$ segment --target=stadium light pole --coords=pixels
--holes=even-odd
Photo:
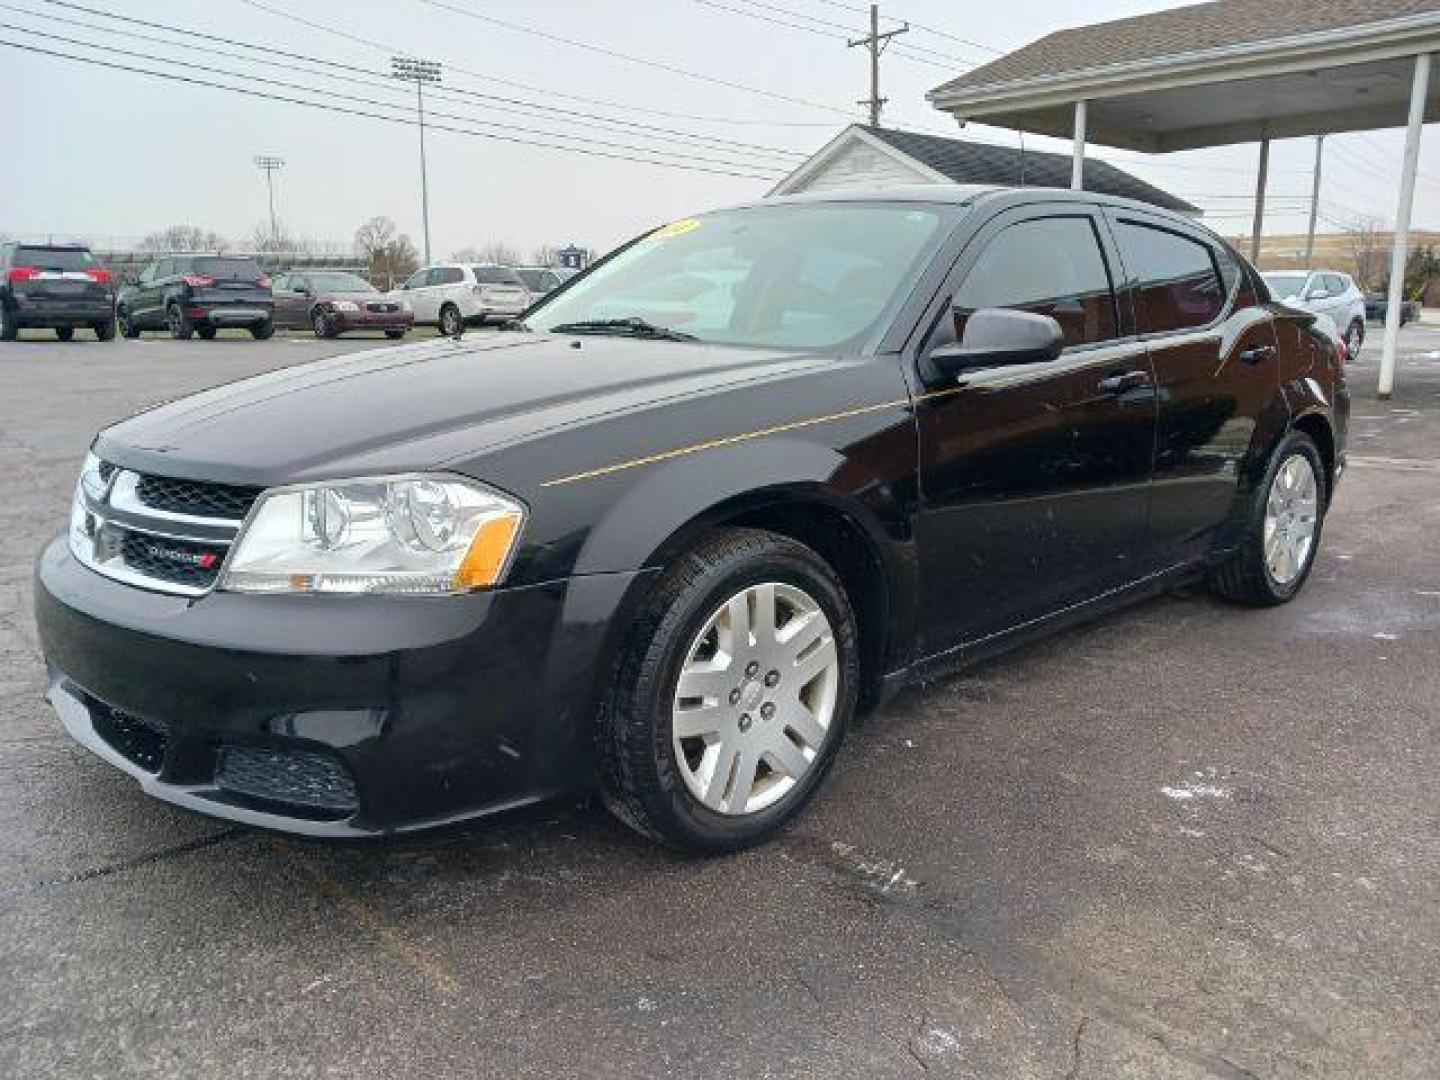
[[[255,165],[265,173],[269,198],[270,235],[272,244],[277,244],[279,235],[275,207],[273,181],[274,174],[285,165],[283,158],[270,155],[256,155],[253,160]]]
[[[428,265],[431,260],[431,251],[428,206],[428,188],[425,149],[423,98],[423,86],[427,84],[435,85],[441,83],[441,64],[436,62],[401,56],[391,56],[392,76],[403,81],[413,82],[416,88],[422,194],[422,211],[425,261]]]

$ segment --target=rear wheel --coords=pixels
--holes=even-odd
[[[720,533],[685,555],[668,571],[637,621],[601,719],[601,790],[608,807],[625,823],[645,835],[697,852],[720,853],[758,843],[792,820],[815,792],[833,762],[855,707],[859,668],[855,620],[843,588],[829,566],[814,551],[782,536],[739,528]]]
[[[267,340],[273,337],[274,331],[274,324],[272,319],[266,319],[261,322],[255,324],[250,327],[250,332],[253,338],[257,340]]]
[[[1314,441],[1303,432],[1291,431],[1274,451],[1263,483],[1257,486],[1248,508],[1241,547],[1226,562],[1211,572],[1211,587],[1224,598],[1238,602],[1266,606],[1287,602],[1300,592],[1313,566],[1327,505],[1326,472]]]
[[[1363,322],[1357,319],[1352,321],[1345,333],[1344,338],[1347,351],[1352,358],[1357,356],[1363,344],[1365,333]]]
[[[127,308],[122,307],[117,310],[117,317],[120,335],[128,339],[134,339],[140,337],[141,329],[134,321]]]
[[[191,321],[179,304],[171,303],[166,310],[166,324],[173,339],[180,340],[189,340],[194,332],[194,327]]]
[[[57,327],[55,330],[56,337],[63,342],[68,342],[72,340],[75,332],[73,327]]]
[[[98,340],[103,341],[112,341],[116,336],[117,329],[116,324],[116,320],[112,317],[94,325],[93,329]]]
[[[463,332],[463,320],[457,307],[452,304],[446,304],[439,310],[439,326],[441,334],[448,337],[459,337]]]
[[[195,331],[200,338],[207,341],[215,339],[218,329],[214,324],[200,324],[195,327]]]
[[[16,324],[4,301],[0,298],[0,341],[12,342],[16,340],[18,331]]]

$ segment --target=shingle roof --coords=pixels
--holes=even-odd
[[[1015,148],[863,125],[856,125],[866,132],[957,183],[1068,187],[1071,179],[1072,160],[1069,155],[1029,150],[1023,152]],[[1199,208],[1101,160],[1087,158],[1084,165],[1084,187],[1088,191],[1136,199],[1182,213],[1195,213]]]
[[[1435,0],[1309,0],[1216,0],[1134,17],[1058,31],[947,82],[930,93],[937,95],[953,89],[962,89],[1188,53],[1226,46],[1289,38],[1304,34],[1374,23],[1408,15],[1435,12]]]

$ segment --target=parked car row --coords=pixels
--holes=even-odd
[[[116,289],[112,276],[85,246],[8,243],[0,249],[0,340],[14,340],[20,328],[52,328],[61,340],[71,340],[77,328],[90,328],[100,340],[137,337],[144,331],[164,331],[178,339],[213,339],[221,328],[247,329],[257,341],[270,338],[276,328],[312,330],[318,338],[330,338],[354,330],[374,330],[399,340],[415,325],[437,326],[447,336],[459,336],[466,326],[511,320],[523,314],[540,297],[556,290],[576,272],[554,268],[441,263],[421,268],[391,293],[382,292],[356,273],[330,270],[298,270],[281,273],[273,281],[256,258],[236,255],[182,254],[160,256],[143,268],[135,284]]]

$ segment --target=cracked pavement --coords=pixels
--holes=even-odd
[[[557,804],[443,834],[372,844],[322,844],[233,828],[145,799],[134,784],[69,742],[40,696],[43,675],[29,607],[32,558],[63,522],[79,459],[94,428],[153,402],[261,370],[375,344],[358,340],[31,342],[0,346],[0,1059],[0,1076],[473,1077],[485,1076],[1048,1077],[1429,1077],[1440,1074],[1440,665],[1440,331],[1406,328],[1397,400],[1375,402],[1373,348],[1355,364],[1354,466],[1342,484],[1310,586],[1293,605],[1260,612],[1225,607],[1194,591],[1157,600],[902,696],[853,733],[829,786],[797,826],[771,845],[724,860],[692,861],[652,848],[592,808]]]

